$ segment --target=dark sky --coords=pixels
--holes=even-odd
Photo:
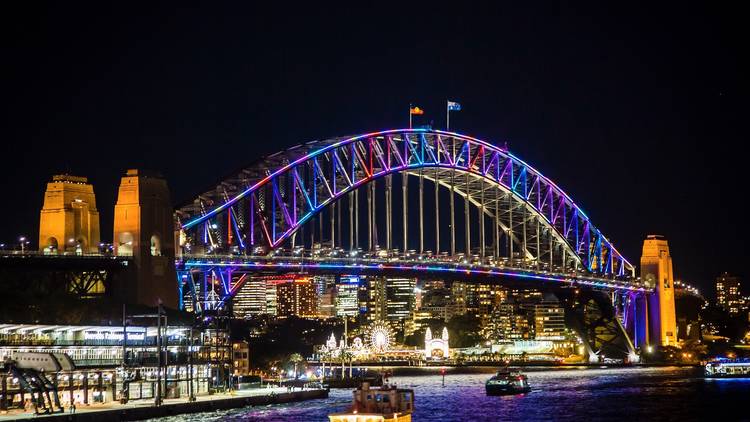
[[[274,151],[308,140],[407,126],[409,102],[420,105],[437,127],[442,128],[446,98],[461,102],[464,111],[452,115],[452,129],[497,143],[509,142],[510,150],[559,183],[631,261],[637,264],[643,237],[654,232],[669,237],[677,277],[706,288],[721,270],[747,275],[747,219],[744,145],[747,141],[748,97],[746,54],[747,27],[743,12],[726,7],[599,8],[552,3],[527,9],[511,4],[465,9],[453,1],[448,9],[413,4],[392,9],[325,8],[321,2],[303,10],[288,4],[273,11],[238,2],[225,8],[109,5],[78,6],[73,2],[26,2],[28,9],[3,11],[2,145],[4,206],[0,207],[0,241],[10,242],[21,233],[35,237],[45,184],[52,174],[65,171],[89,177],[95,185],[104,241],[110,239],[117,181],[126,168],[154,168],[167,176],[175,202],[181,202],[229,172]]]

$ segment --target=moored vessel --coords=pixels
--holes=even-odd
[[[368,382],[363,382],[360,388],[353,392],[353,403],[349,412],[329,414],[329,422],[411,422],[411,417],[414,407],[414,392],[410,389],[399,389],[394,385],[384,384],[379,388],[371,390]]]
[[[512,371],[507,368],[499,370],[493,377],[486,381],[485,387],[487,395],[510,395],[527,393],[531,390],[526,376],[519,371]]]
[[[704,373],[707,378],[750,378],[750,359],[731,359],[720,358],[711,361],[706,364]]]

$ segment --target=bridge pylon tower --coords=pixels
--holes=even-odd
[[[641,261],[641,277],[647,286],[655,290],[648,295],[648,324],[650,343],[663,346],[671,346],[678,345],[674,293],[674,283],[672,261],[667,240],[661,235],[650,235],[644,240]]]
[[[40,213],[39,246],[39,251],[48,254],[56,254],[62,252],[71,252],[80,254],[98,252],[100,239],[99,217],[93,187],[85,177],[66,175],[54,175],[52,181],[47,184],[43,207]]]
[[[122,177],[115,209],[113,242],[116,256],[132,256],[136,268],[135,278],[125,289],[124,296],[129,303],[136,303],[155,307],[160,300],[164,306],[175,309],[179,307],[176,270],[173,264],[175,258],[173,212],[168,188],[165,180],[158,174],[131,169]]]

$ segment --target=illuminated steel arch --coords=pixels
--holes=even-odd
[[[479,253],[482,259],[517,259],[551,269],[576,269],[602,276],[634,277],[634,268],[590,221],[588,217],[565,192],[535,169],[506,150],[481,140],[460,134],[425,129],[401,129],[312,142],[274,154],[226,179],[177,211],[181,244],[189,254],[252,254],[259,246],[264,254],[287,245],[296,246],[298,230],[326,209],[331,218],[330,246],[346,246],[353,250],[360,244],[358,227],[355,242],[353,227],[349,227],[349,242],[336,238],[333,221],[337,202],[339,223],[344,202],[348,202],[350,224],[360,201],[352,199],[359,189],[368,186],[366,194],[375,189],[374,182],[385,178],[386,199],[386,250],[398,244],[392,236],[391,175],[401,174],[404,199],[410,176],[418,178],[421,198],[425,178],[435,186],[436,203],[439,189],[450,189],[451,207],[454,196],[463,197],[466,208],[470,203],[482,217],[472,221],[479,226]],[[472,253],[471,228],[467,217],[465,234],[466,256]],[[435,255],[440,251],[440,218],[436,217],[436,236]],[[455,255],[455,224],[451,224],[451,254]],[[401,247],[408,251],[408,230],[403,230]],[[373,249],[372,227],[368,227],[368,247]],[[423,230],[420,226],[419,250],[424,251]],[[368,217],[374,218],[374,203],[368,207]],[[488,227],[492,240],[489,247],[485,238],[488,233]]]

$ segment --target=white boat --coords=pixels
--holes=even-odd
[[[353,392],[353,403],[349,412],[329,414],[329,422],[411,422],[411,417],[414,407],[414,392],[410,389],[400,389],[393,385],[386,384],[376,389],[370,389],[368,382],[363,382],[360,388]]]

